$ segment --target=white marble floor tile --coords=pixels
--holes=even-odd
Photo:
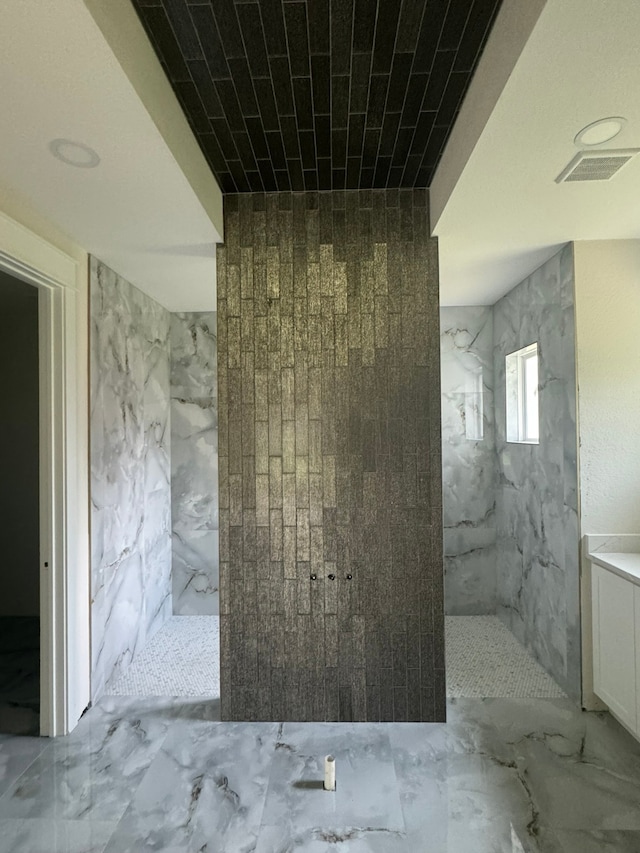
[[[6,735],[0,735],[0,797],[13,784],[48,745],[48,739],[37,737],[18,737]]]
[[[273,760],[262,822],[264,826],[286,823],[296,829],[319,827],[326,831],[339,831],[346,827],[400,832],[405,829],[398,792],[398,786],[388,734],[383,726],[367,724],[286,724],[282,727]],[[337,789],[333,792],[323,791],[324,757],[328,754],[335,756]]]
[[[529,838],[535,827],[536,808],[526,784],[519,772],[510,750],[502,748],[491,730],[472,724],[465,733],[461,724],[452,723],[451,726],[413,724],[393,727],[391,739],[403,811],[408,837],[420,838],[428,835],[435,851],[457,849],[463,837],[470,839],[480,832],[473,827],[483,826],[482,835],[494,839],[487,849],[510,850],[512,829],[519,838]]]
[[[271,763],[274,753],[278,728],[277,724],[243,724],[184,721],[174,727],[151,766],[107,848],[108,853],[140,853],[144,851],[209,851],[217,853],[253,853],[259,832]]]
[[[401,833],[382,830],[376,831],[348,827],[339,832],[332,832],[319,828],[309,829],[291,834],[289,827],[262,827],[255,853],[548,853],[542,849],[522,845],[507,818],[493,821],[475,819],[468,822],[437,822],[419,831],[411,830]]]
[[[553,765],[542,759],[534,765],[530,760],[523,771],[535,792],[536,807],[546,826],[564,829],[631,830],[640,831],[640,781],[628,779],[582,762],[576,764],[564,772],[553,776]]]
[[[289,825],[261,827],[260,833],[255,853],[407,853],[407,840],[404,833],[382,829],[376,830],[366,830],[355,827],[345,827],[339,830],[328,830],[323,827],[316,827],[294,830]],[[421,853],[420,847],[415,847],[415,853]]]
[[[582,713],[566,701],[539,702],[488,700],[479,705],[469,702],[460,710],[468,716],[480,716],[494,726],[505,746],[513,750],[513,759],[520,775],[527,783],[534,797],[541,824],[561,829],[640,830],[640,745],[607,714]]]
[[[116,826],[115,822],[72,821],[31,819],[26,820],[0,820],[0,853],[103,853],[105,847]]]
[[[560,830],[541,833],[540,843],[546,853],[590,853],[640,853],[640,832],[619,830],[591,831],[575,831]]]
[[[0,819],[15,818],[51,818],[67,820],[89,820],[112,821],[121,817],[160,747],[169,729],[180,716],[182,705],[172,700],[115,699],[107,697],[91,710],[69,736],[55,739],[36,758],[17,781],[0,798]]]

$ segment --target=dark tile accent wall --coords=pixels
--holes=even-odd
[[[225,197],[225,245],[218,247],[218,323],[222,717],[236,720],[441,721],[445,715],[437,240],[429,238],[427,198],[425,190],[377,190],[322,193],[241,194]]]
[[[203,151],[224,192],[351,189],[355,188],[428,187],[500,6],[499,0],[262,0],[132,0]]]

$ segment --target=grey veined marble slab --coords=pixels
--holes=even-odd
[[[0,850],[6,850],[12,853],[103,853],[105,846],[117,826],[115,822],[53,820],[32,820],[0,820]]]
[[[443,503],[445,560],[445,612],[449,615],[477,615],[494,613],[496,606],[496,561],[495,482],[497,462],[495,455],[494,423],[493,344],[493,316],[491,307],[474,306],[440,308],[442,413]]]
[[[47,739],[38,737],[16,737],[8,735],[0,735],[0,796],[4,794],[48,745]]]
[[[198,721],[178,723],[164,743],[150,772],[140,786],[126,814],[107,848],[108,853],[138,853],[143,850],[182,851],[232,851],[248,853],[255,850],[277,735],[277,724],[214,724]]]
[[[0,819],[88,820],[101,822],[118,821],[127,807],[133,793],[141,782],[172,724],[183,711],[183,706],[167,700],[107,697],[82,718],[76,729],[69,736],[53,739],[0,799]]]
[[[338,834],[347,827],[361,827],[379,831],[400,832],[404,831],[404,821],[398,793],[398,786],[388,732],[378,724],[285,724],[280,730],[271,767],[270,781],[262,819],[263,826],[289,827],[292,835],[306,826],[309,830],[320,825],[325,831]],[[322,786],[324,759],[329,753],[335,758],[339,784],[335,792],[325,792]]]
[[[172,558],[173,613],[179,615],[216,615],[219,611],[218,596],[219,582],[218,533],[218,441],[216,312],[200,313],[179,313],[171,315],[171,400]]]
[[[90,265],[91,321],[90,329],[91,431],[92,693],[94,699],[101,694],[105,685],[119,677],[140,650],[171,613],[171,523],[169,355],[169,312],[92,256]]]
[[[522,643],[575,701],[580,697],[579,538],[577,504],[577,459],[573,249],[569,244],[494,305],[494,376],[495,380],[496,448],[498,461],[497,498],[497,567],[498,613]],[[540,443],[526,445],[506,441],[505,356],[534,342],[538,342]]]

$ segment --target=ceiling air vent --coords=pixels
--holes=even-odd
[[[578,153],[556,179],[556,183],[567,182],[580,182],[609,180],[633,157],[637,154],[640,149],[612,149],[611,150],[583,151]]]

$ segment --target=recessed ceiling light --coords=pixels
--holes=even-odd
[[[96,151],[84,144],[67,139],[59,138],[51,141],[48,146],[51,153],[58,159],[68,165],[83,168],[95,168],[100,162],[100,158]]]
[[[575,137],[574,141],[576,145],[590,146],[594,146],[606,143],[618,135],[626,123],[625,117],[606,117],[589,124],[580,131]]]

